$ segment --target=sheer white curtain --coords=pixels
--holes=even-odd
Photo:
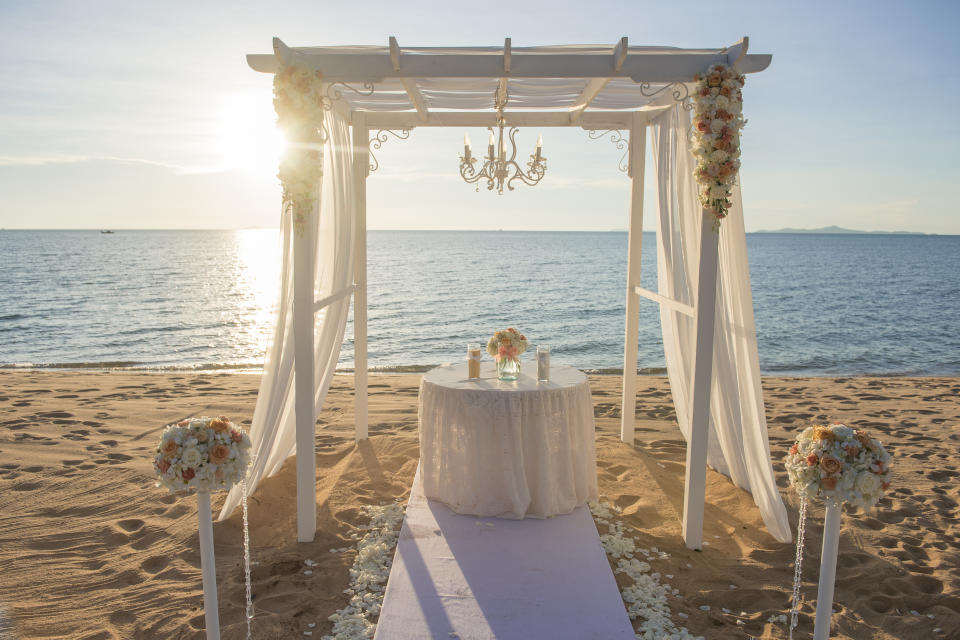
[[[268,350],[256,406],[250,430],[255,460],[248,473],[248,491],[251,495],[262,478],[278,471],[286,458],[295,452],[296,425],[294,406],[293,282],[293,244],[294,234],[291,211],[284,210],[282,217],[282,270],[280,294],[271,344]],[[353,282],[353,241],[355,229],[354,166],[349,125],[335,112],[327,111],[324,122],[329,138],[323,149],[324,170],[316,206],[306,229],[307,236],[315,245],[315,298],[320,299],[342,290]],[[348,294],[315,314],[315,405],[319,412],[329,387],[339,356],[351,298]],[[237,486],[229,493],[218,520],[226,519],[241,500],[241,489]]]
[[[737,486],[751,492],[770,533],[780,542],[789,542],[792,536],[785,508],[773,476],[762,394],[740,189],[738,184],[733,191],[729,216],[722,222],[719,239],[718,283],[708,453],[708,465],[731,478]],[[701,213],[694,176],[695,161],[689,150],[690,113],[678,104],[652,124],[653,151],[659,203],[658,232],[658,287],[661,294],[691,305],[696,301]],[[661,304],[660,310],[667,370],[681,431],[689,439],[692,402],[693,358],[695,350],[695,324],[692,318]]]

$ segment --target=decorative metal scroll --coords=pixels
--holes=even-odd
[[[604,131],[590,130],[587,135],[592,139],[596,140],[601,139],[610,134],[609,140],[616,146],[616,149],[624,152],[617,166],[621,172],[628,173],[629,169],[629,163],[628,159],[629,153],[629,140],[625,138],[620,130],[608,130]]]
[[[343,92],[337,88],[338,85],[360,96],[370,96],[374,94],[375,86],[372,82],[363,82],[361,90],[343,82],[337,82],[327,85],[324,95],[319,98],[320,104],[324,111],[331,111],[333,108],[333,101],[343,99]],[[329,139],[329,133],[324,122],[320,122],[318,128],[321,142],[325,144]]]
[[[393,136],[400,140],[405,140],[410,137],[410,128],[404,128],[399,131],[391,130],[380,130],[369,140],[370,148],[370,159],[369,172],[375,172],[379,167],[379,163],[373,151],[381,149],[383,144],[389,139],[388,134]]]
[[[651,98],[671,89],[673,100],[682,104],[684,109],[688,111],[693,110],[693,104],[689,99],[690,97],[689,90],[685,83],[679,82],[671,83],[652,91],[650,82],[642,82],[640,85],[640,91],[643,96]]]
[[[343,96],[343,92],[336,88],[339,85],[348,90],[360,96],[367,97],[373,95],[375,88],[374,82],[364,82],[361,89],[358,89],[345,82],[336,82],[330,84],[326,91],[326,98],[329,100],[341,100]]]

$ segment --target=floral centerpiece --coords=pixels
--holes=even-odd
[[[156,450],[153,465],[158,477],[158,486],[162,485],[171,491],[190,490],[205,492],[228,490],[245,477],[251,446],[250,438],[225,416],[213,417],[203,417],[186,419],[166,427]]]
[[[891,479],[890,456],[879,441],[861,430],[857,430],[842,424],[832,424],[828,426],[810,426],[801,433],[785,458],[785,464],[792,486],[802,497],[810,499],[820,497],[838,503],[846,502],[857,507],[867,509],[875,505],[889,487]]]
[[[490,339],[487,344],[487,353],[496,359],[498,378],[507,381],[514,381],[520,376],[520,366],[519,355],[527,350],[528,344],[525,336],[514,328],[508,328],[507,330],[497,331]]]
[[[731,205],[730,194],[740,167],[740,131],[745,124],[742,114],[742,88],[744,84],[744,75],[724,64],[716,64],[694,78],[699,83],[694,94],[694,143],[692,152],[697,159],[695,174],[699,187],[699,200],[704,208],[716,217],[715,227],[726,216]]]

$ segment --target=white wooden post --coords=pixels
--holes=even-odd
[[[294,232],[294,301],[293,310],[295,394],[297,505],[297,534],[299,542],[311,542],[314,538],[316,527],[315,452],[315,400],[314,363],[315,245],[320,203],[315,203],[304,232]]]
[[[368,438],[368,404],[367,319],[367,241],[366,218],[366,183],[369,172],[369,133],[364,112],[355,112],[352,117],[355,175],[355,202],[354,285],[354,347],[355,391],[355,437],[357,441]]]
[[[630,155],[631,199],[630,222],[628,238],[628,253],[625,332],[622,399],[621,406],[621,440],[631,446],[634,442],[638,348],[638,322],[639,298],[635,288],[640,285],[643,218],[643,199],[645,163],[646,117],[634,112],[630,138]]]
[[[212,525],[212,519],[210,497],[209,492],[197,492],[198,506],[198,521],[203,591],[204,595],[204,609],[206,625],[206,640],[220,640],[215,558]]]
[[[841,507],[834,504],[830,501],[826,501],[826,508],[819,579],[814,632],[814,640],[829,640],[838,551],[839,536],[842,513]]]
[[[687,444],[685,488],[683,510],[683,535],[687,548],[701,549],[705,495],[707,446],[708,446],[716,300],[719,232],[713,229],[714,217],[710,212],[702,210],[700,252],[696,314],[696,339],[690,437]]]

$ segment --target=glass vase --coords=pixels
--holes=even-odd
[[[520,375],[520,363],[519,358],[506,356],[497,358],[497,376],[499,380],[506,381],[516,381]]]

